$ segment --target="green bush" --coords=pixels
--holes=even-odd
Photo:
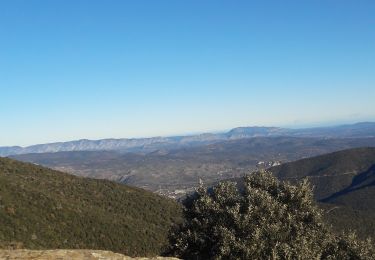
[[[321,259],[329,259],[352,260],[360,259],[371,260],[375,260],[375,246],[373,242],[369,239],[365,241],[360,241],[354,233],[347,234],[349,235],[344,234],[340,236],[333,236],[329,239],[324,248]]]
[[[334,237],[323,223],[321,212],[315,204],[313,198],[312,190],[308,182],[304,181],[296,186],[283,182],[279,182],[271,173],[261,172],[244,177],[243,187],[238,188],[236,184],[231,182],[223,182],[208,191],[201,186],[194,195],[185,201],[185,222],[173,231],[170,237],[171,245],[167,253],[185,259],[336,259],[340,256],[355,255],[360,257],[352,259],[365,259],[372,256],[368,245],[360,242],[355,243],[343,237]]]

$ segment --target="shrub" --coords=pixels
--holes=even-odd
[[[323,223],[321,212],[315,204],[313,198],[312,190],[308,182],[304,181],[295,186],[285,182],[279,182],[272,174],[265,172],[259,172],[244,177],[243,187],[239,188],[237,184],[232,182],[223,182],[208,190],[200,187],[194,195],[185,201],[185,222],[172,232],[170,238],[171,245],[168,254],[187,259],[335,259],[334,257],[342,255],[343,249],[342,240],[333,237]],[[353,248],[359,252],[364,245],[348,242],[346,248]]]
[[[368,239],[364,241],[359,240],[354,232],[349,234],[343,234],[340,236],[332,236],[328,242],[323,250],[321,259],[330,259],[351,260],[362,259],[367,260],[371,260],[375,259],[375,246],[372,241]]]

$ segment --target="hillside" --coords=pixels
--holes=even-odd
[[[28,154],[13,156],[17,160],[32,162],[62,171],[76,174],[81,176],[113,180],[119,182],[147,189],[171,196],[179,196],[180,192],[191,190],[198,184],[200,178],[206,183],[210,183],[230,178],[241,176],[256,169],[260,162],[276,163],[292,161],[304,158],[350,148],[368,146],[375,146],[375,138],[355,138],[333,139],[285,137],[257,137],[221,142],[197,147],[169,150],[161,150],[147,154],[121,153],[113,151],[84,151]]]
[[[108,151],[110,150],[122,152],[126,152],[147,153],[163,149],[171,149],[197,147],[224,141],[235,140],[246,138],[263,137],[296,137],[319,138],[370,138],[375,137],[375,123],[371,122],[364,122],[355,124],[327,127],[320,127],[296,129],[273,127],[260,127],[256,126],[250,127],[241,127],[235,128],[227,132],[217,133],[208,133],[186,136],[155,137],[147,138],[132,138],[89,140],[85,139],[66,142],[61,142],[35,145],[24,147],[16,146],[0,147],[0,156],[5,156],[32,153],[41,153],[71,151]]]
[[[269,169],[280,179],[285,180],[293,180],[308,177],[315,187],[315,194],[317,199],[327,202],[349,193],[353,193],[371,186],[374,180],[375,154],[375,148],[358,148],[345,150],[287,163]],[[359,207],[358,203],[351,204],[351,206]]]
[[[375,148],[356,148],[332,153],[311,158],[304,159],[284,164],[270,169],[279,179],[295,182],[307,177],[314,186],[314,190],[316,198],[325,210],[327,219],[333,226],[337,230],[344,230],[355,229],[362,237],[371,236],[375,237]]]
[[[67,248],[96,249],[105,249],[131,256],[159,255],[166,242],[166,236],[169,228],[172,223],[180,220],[180,206],[173,201],[143,190],[103,180],[85,179],[31,164],[19,162],[8,158],[0,158],[0,247],[4,248],[15,247],[21,247],[31,249]]]

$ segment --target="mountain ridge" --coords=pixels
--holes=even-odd
[[[304,137],[337,138],[354,138],[375,137],[375,122],[362,122],[358,123],[328,127],[321,127],[294,129],[288,128],[255,126],[247,127],[237,127],[223,133],[205,133],[194,135],[180,136],[138,138],[122,138],[118,139],[112,138],[102,139],[96,140],[82,139],[64,142],[59,142],[43,144],[38,144],[24,147],[18,146],[6,146],[0,147],[0,156],[5,156],[32,153],[61,152],[62,151],[90,151],[113,150],[124,152],[148,153],[163,149],[172,149],[205,145],[222,141],[258,137],[272,137],[281,136]]]

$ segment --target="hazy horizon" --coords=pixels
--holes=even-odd
[[[236,126],[231,128],[223,129],[215,129],[204,131],[199,131],[179,133],[173,133],[165,135],[136,136],[126,136],[108,137],[104,137],[90,138],[84,137],[72,139],[62,140],[52,140],[41,143],[22,144],[0,145],[0,147],[9,147],[16,146],[25,147],[42,144],[47,144],[68,142],[72,141],[87,140],[93,141],[97,140],[116,139],[141,139],[146,138],[165,137],[188,136],[203,134],[210,134],[225,133],[233,129],[243,127],[273,127],[291,129],[300,129],[311,128],[330,127],[346,125],[351,125],[361,123],[375,123],[375,120],[364,120],[366,121],[346,122],[342,122],[344,121],[333,123],[335,122],[327,122],[318,124],[300,125],[297,126],[295,125],[251,125]]]
[[[0,146],[27,145],[83,139],[128,138],[181,135],[220,131],[242,126],[258,126],[303,127],[335,125],[365,121],[375,121],[375,1],[235,1],[131,1],[30,1],[1,1],[0,31],[4,36],[0,42],[0,116],[2,120]]]

